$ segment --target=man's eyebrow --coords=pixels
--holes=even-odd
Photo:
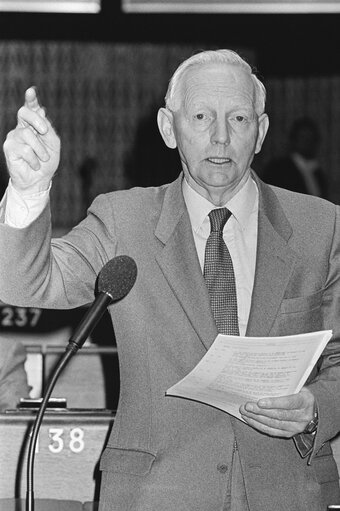
[[[248,105],[236,105],[231,108],[230,109],[231,112],[239,111],[243,111],[249,113],[255,113],[255,111],[254,106]]]

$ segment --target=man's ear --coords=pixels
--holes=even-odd
[[[173,126],[174,121],[172,112],[166,108],[160,108],[158,112],[157,119],[158,127],[161,135],[165,143],[169,148],[173,149],[177,147],[177,144]]]
[[[259,118],[259,122],[258,135],[255,151],[255,154],[257,154],[261,151],[262,145],[266,136],[269,126],[269,119],[267,114],[263,113]]]

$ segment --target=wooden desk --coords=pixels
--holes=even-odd
[[[114,414],[105,410],[78,410],[47,411],[40,429],[34,468],[34,488],[35,498],[64,499],[76,500],[82,502],[99,500],[99,477],[98,462],[114,419]],[[0,415],[0,498],[9,498],[26,499],[26,469],[29,432],[35,416],[32,411],[11,411]]]

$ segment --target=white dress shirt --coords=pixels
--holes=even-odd
[[[238,318],[240,335],[245,335],[249,317],[255,272],[257,241],[258,211],[258,191],[254,180],[249,176],[248,180],[235,196],[226,204],[220,207],[226,207],[231,211],[232,215],[226,223],[223,232],[223,238],[229,250],[233,262],[236,284],[238,311]],[[218,208],[191,188],[187,181],[183,178],[183,193],[190,219],[199,260],[203,273],[205,249],[207,239],[210,234],[210,221],[208,214],[213,209]]]
[[[27,194],[17,192],[10,180],[8,186],[0,205],[0,217],[4,218],[4,223],[12,227],[21,228],[27,227],[30,223],[38,217],[45,207],[49,199],[50,186],[48,190],[34,194],[27,195]]]

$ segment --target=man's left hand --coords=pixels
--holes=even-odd
[[[287,396],[268,398],[263,398],[256,402],[248,402],[240,407],[240,412],[244,420],[251,426],[261,432],[274,437],[284,437],[289,438],[295,435],[303,432],[307,425],[312,419],[314,415],[315,400],[314,395],[305,386],[299,393]]]

